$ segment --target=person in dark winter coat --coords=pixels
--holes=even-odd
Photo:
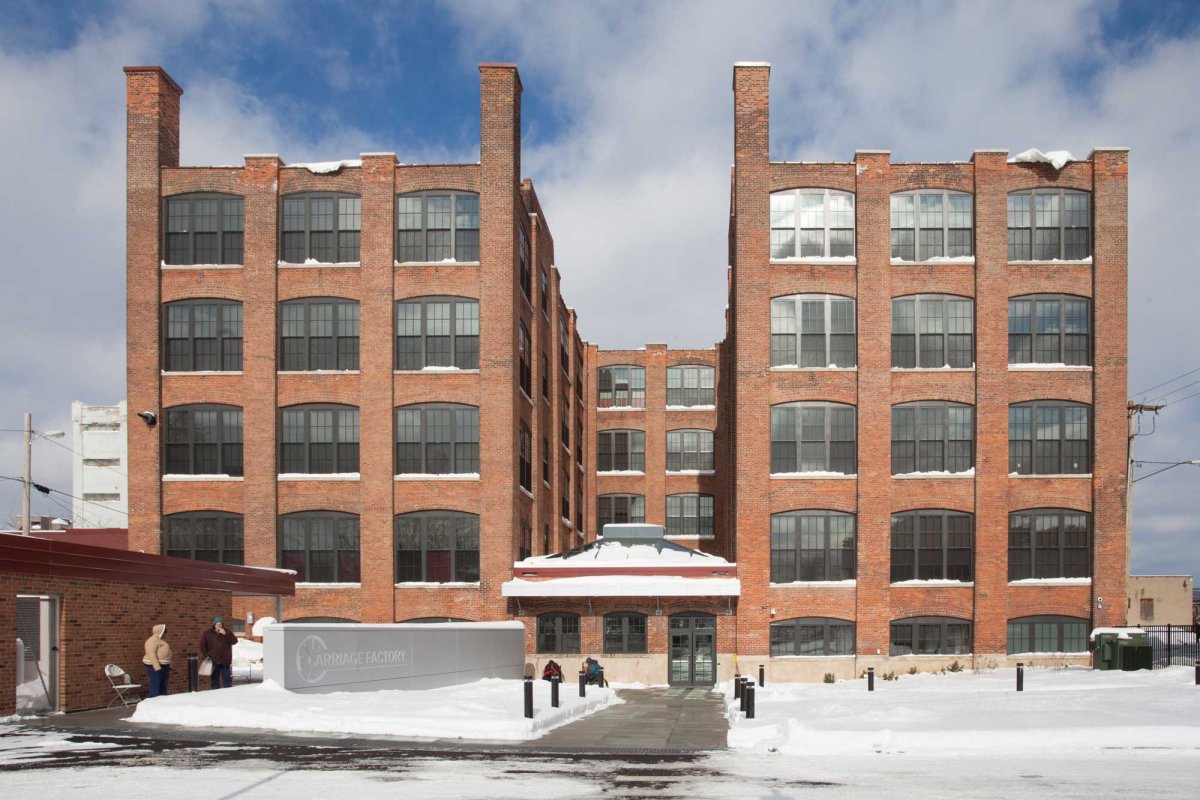
[[[212,689],[226,688],[232,685],[231,667],[233,658],[232,648],[237,642],[237,635],[224,627],[222,617],[214,617],[213,626],[206,630],[202,636],[200,644],[200,651],[202,656],[212,660],[212,669],[210,684]]]

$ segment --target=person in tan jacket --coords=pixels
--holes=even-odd
[[[153,626],[151,636],[145,641],[143,663],[146,667],[149,681],[148,697],[155,697],[168,694],[168,683],[170,675],[171,648],[163,639],[166,629],[166,624],[158,624]]]

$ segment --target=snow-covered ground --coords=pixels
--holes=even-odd
[[[534,680],[534,718],[526,719],[523,714],[523,689],[521,680],[485,679],[473,683],[428,690],[388,690],[372,692],[297,693],[284,690],[272,681],[192,694],[177,694],[141,701],[131,719],[135,722],[169,724],[191,727],[254,728],[283,731],[395,736],[409,738],[466,738],[484,740],[531,740],[558,726],[620,701],[613,690],[589,687],[586,698],[579,698],[570,685],[560,686],[560,708],[550,706],[550,683]]]
[[[1053,755],[1059,757],[1095,757],[1115,748],[1149,748],[1200,752],[1200,687],[1194,686],[1194,670],[1182,667],[1136,672],[1103,672],[1080,668],[1026,669],[1024,693],[1015,692],[1015,670],[903,675],[894,681],[876,680],[876,692],[868,693],[865,679],[830,684],[774,684],[756,690],[756,720],[738,712],[731,682],[722,686],[731,723],[730,747],[803,756],[867,756],[889,754],[945,759],[1020,758]]]

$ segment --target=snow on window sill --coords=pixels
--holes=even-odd
[[[1057,259],[1011,260],[1007,263],[1011,265],[1031,265],[1035,266],[1046,265],[1093,265],[1093,258],[1090,256],[1083,259]]]
[[[899,587],[964,587],[969,588],[975,585],[974,581],[963,581],[943,579],[913,579],[909,580],[892,582],[890,586],[894,588]]]
[[[773,582],[769,583],[769,588],[776,589],[809,588],[851,588],[856,587],[857,583],[856,579],[847,579],[843,580],[815,581],[798,581],[783,583],[779,583]]]
[[[429,366],[421,369],[413,370],[393,370],[393,374],[479,374],[480,370],[477,368],[462,368],[451,366]]]
[[[361,588],[361,582],[296,582],[295,588],[320,589],[356,589]]]
[[[914,261],[897,258],[891,258],[890,265],[895,266],[917,266],[942,264],[975,265],[976,261],[975,256],[958,256],[954,257],[936,256],[919,261]]]
[[[1090,657],[1090,653],[1086,650],[1077,652],[1030,652],[1008,653],[1009,658],[1018,656],[1026,658],[1067,658]]]
[[[1092,578],[1087,577],[1083,578],[1036,578],[1013,580],[1008,581],[1008,586],[1090,586],[1092,583]]]
[[[703,470],[694,469],[690,470],[667,470],[666,473],[669,476],[709,476],[717,474],[715,470]]]
[[[183,264],[177,265],[173,264],[169,265],[164,262],[160,262],[160,268],[163,270],[179,270],[202,269],[208,270],[213,269],[244,269],[244,264],[193,264],[189,265]]]
[[[856,256],[845,256],[841,257],[802,257],[780,258],[771,258],[768,262],[772,265],[789,266],[820,265],[833,265],[856,266],[857,262]]]
[[[360,268],[362,263],[358,261],[352,262],[319,262],[313,259],[307,259],[302,263],[296,263],[281,261],[277,261],[277,267],[283,269],[330,268]]]
[[[186,376],[209,376],[218,375],[243,376],[243,370],[229,371],[210,370],[196,371],[173,371],[161,370],[160,374],[165,377]]]
[[[318,473],[314,474],[302,473],[281,473],[277,475],[277,480],[281,482],[288,481],[358,481],[360,478],[360,473],[355,472],[351,473]]]
[[[1053,474],[1023,474],[1014,472],[1010,472],[1008,477],[1022,479],[1084,479],[1089,480],[1093,477],[1091,473]]]
[[[934,373],[945,372],[975,372],[976,368],[974,364],[969,367],[952,367],[948,365],[933,368],[927,367],[891,367],[892,372]]]
[[[420,473],[404,473],[394,475],[394,481],[436,481],[440,480],[451,481],[480,481],[480,473],[446,473],[442,474]]]
[[[702,404],[698,405],[685,406],[677,405],[668,405],[665,407],[667,411],[708,411],[715,410],[715,405],[711,404]]]
[[[627,412],[631,411],[638,412],[645,412],[645,407],[623,406],[610,406],[608,407],[598,407],[598,412],[608,412],[612,411],[621,412]]]
[[[605,471],[599,471],[595,474],[599,477],[616,477],[625,476],[644,477],[645,472],[640,470],[607,470]]]
[[[810,479],[857,480],[857,474],[849,474],[821,471],[806,472],[771,473],[769,478],[785,480]]]
[[[534,401],[530,396],[523,388],[519,387],[519,390],[521,394],[532,407],[534,405]]]
[[[431,582],[414,581],[410,582],[398,582],[394,584],[394,588],[435,589],[479,589],[481,585],[479,581],[473,582]]]
[[[969,479],[975,477],[975,470],[973,467],[967,470],[959,472],[937,471],[916,472],[897,474],[890,476],[894,479]]]
[[[802,367],[795,365],[781,365],[769,367],[769,371],[774,372],[858,372],[857,366],[841,367],[834,364],[823,367]]]
[[[716,538],[715,534],[665,534],[664,537],[669,540],[707,541],[714,541]]]
[[[889,654],[888,658],[893,658],[914,659],[930,661],[943,661],[950,658],[959,657],[970,657],[974,653],[966,653],[927,654],[910,653],[902,654]]]
[[[165,474],[161,477],[163,482],[196,482],[201,481],[224,482],[237,482],[244,481],[244,476],[234,476],[223,474]]]
[[[1008,371],[1060,371],[1083,372],[1089,372],[1093,371],[1093,367],[1089,365],[1068,365],[1064,363],[1022,363],[1018,364],[1008,364]]]
[[[278,370],[276,375],[359,375],[361,371],[355,370],[317,369],[319,370]]]
[[[833,655],[823,655],[800,655],[770,656],[770,659],[784,661],[806,661],[853,660],[857,657],[853,654]]]
[[[480,261],[458,261],[451,258],[438,261],[405,261],[407,262],[394,261],[394,267],[434,267],[451,266],[474,267],[480,267]]]
[[[573,525],[570,520],[564,517],[560,517],[562,524],[566,525],[569,529],[573,529]]]
[[[520,492],[524,494],[532,500],[535,499],[531,491],[523,486],[518,486]]]

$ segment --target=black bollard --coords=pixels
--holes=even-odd
[[[187,658],[188,682],[189,692],[199,692],[198,656],[193,653],[188,653]]]
[[[1200,686],[1200,661],[1195,662],[1195,685]]]
[[[875,685],[875,675],[873,667],[868,667],[867,674],[867,684],[869,692],[873,692]]]
[[[747,700],[746,701],[746,719],[755,719],[755,687],[751,683],[746,689]]]
[[[554,708],[558,708],[560,704],[559,695],[559,684],[560,678],[556,675],[551,676],[551,706]]]
[[[748,681],[744,678],[738,678],[742,683],[742,688],[739,696],[740,700],[739,710],[745,712],[747,708],[748,696]]]
[[[765,687],[765,665],[760,664],[758,674],[758,687]]]
[[[532,677],[526,676],[524,679],[524,714],[525,718],[532,719],[534,715],[533,694],[533,686]]]
[[[602,688],[608,685],[604,676],[604,671],[602,667],[598,671],[599,684],[598,685]]]
[[[734,682],[734,700],[740,700],[743,690],[743,684],[741,675],[736,675]]]
[[[1022,662],[1018,662],[1016,669],[1016,692],[1023,692],[1024,684],[1024,665]]]
[[[579,695],[581,698],[586,696],[586,674],[582,669],[579,674]]]

